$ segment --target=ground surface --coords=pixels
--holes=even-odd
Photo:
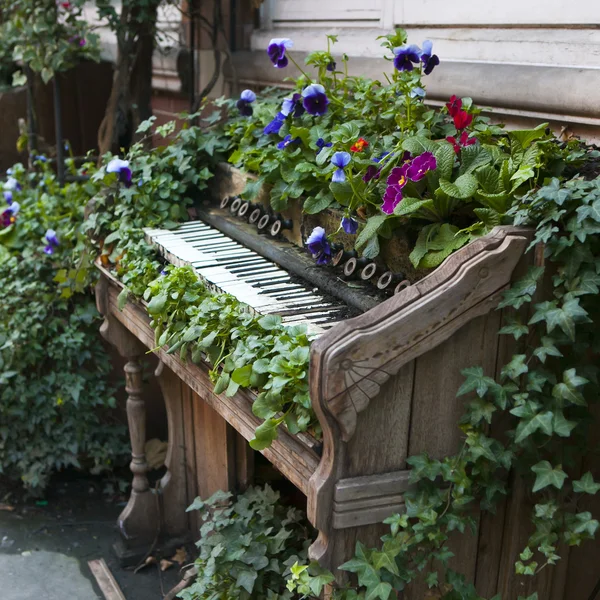
[[[104,598],[88,567],[88,560],[104,558],[127,600],[160,600],[180,579],[177,567],[160,574],[156,565],[149,566],[137,573],[120,569],[111,547],[118,537],[115,525],[117,517],[123,507],[123,498],[105,495],[103,491],[105,484],[93,479],[64,479],[53,482],[45,499],[39,503],[34,500],[10,502],[14,497],[6,496],[6,490],[0,491],[0,504],[8,500],[14,511],[0,510],[0,599],[5,600],[95,600]]]

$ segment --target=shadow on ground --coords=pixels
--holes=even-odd
[[[14,510],[0,510],[0,597],[4,600],[92,600],[104,598],[87,564],[89,560],[104,558],[127,600],[160,600],[180,579],[178,565],[161,573],[156,565],[150,565],[137,573],[120,568],[111,548],[118,536],[115,522],[125,503],[123,497],[105,494],[106,482],[93,478],[63,476],[53,481],[43,501],[30,500],[14,501],[14,495],[0,486],[0,502],[8,503]]]

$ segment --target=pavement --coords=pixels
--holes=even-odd
[[[10,503],[11,496],[0,485],[0,600],[104,600],[103,595],[87,564],[89,560],[104,558],[127,600],[160,600],[180,579],[177,565],[162,573],[154,563],[135,573],[131,570],[121,569],[112,551],[112,545],[118,538],[116,520],[124,505],[125,497],[105,494],[105,482],[83,478],[68,478],[53,482],[44,500],[32,500]]]

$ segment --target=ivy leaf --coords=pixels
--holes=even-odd
[[[569,403],[581,406],[586,406],[587,404],[583,396],[577,389],[588,383],[588,380],[575,374],[577,370],[573,368],[563,372],[563,381],[557,384],[553,387],[552,394],[553,397],[559,400],[563,400]]]
[[[239,569],[236,582],[236,586],[244,589],[250,594],[252,594],[254,587],[254,585],[258,575],[257,571],[249,569]]]
[[[567,476],[560,465],[555,468],[549,462],[544,460],[531,467],[531,469],[536,475],[534,486],[532,491],[536,492],[549,486],[553,486],[559,489],[561,489]]]
[[[576,427],[578,423],[574,421],[570,421],[566,419],[562,411],[554,412],[553,422],[552,426],[554,431],[558,436],[565,438],[570,436],[572,430]]]
[[[553,429],[553,419],[554,415],[552,411],[544,411],[546,412],[539,413],[532,418],[526,421],[521,421],[517,427],[516,432],[515,442],[520,443],[535,432],[539,430],[548,436],[552,435]]]
[[[466,379],[457,392],[457,396],[463,395],[475,390],[478,396],[481,397],[485,396],[490,386],[497,384],[492,378],[484,375],[484,370],[480,367],[471,367],[462,370],[461,373]]]
[[[398,576],[400,575],[395,559],[395,557],[399,553],[392,550],[384,551],[374,551],[371,557],[373,565],[378,571],[384,569]]]
[[[521,337],[529,332],[529,328],[527,326],[520,323],[514,320],[511,324],[505,326],[499,330],[499,334],[508,334],[512,335],[517,340]]]
[[[380,598],[380,600],[387,600],[392,592],[392,585],[386,582],[381,582],[373,588],[368,591],[365,596],[365,600],[372,600],[376,598]]]
[[[544,335],[541,339],[541,343],[542,345],[538,347],[533,351],[533,355],[537,357],[543,364],[549,355],[550,356],[560,357],[563,356],[562,354],[555,345],[553,339]]]
[[[600,489],[600,484],[595,482],[591,472],[588,471],[583,475],[581,479],[573,482],[573,490],[578,493],[585,493],[593,495],[597,493]]]
[[[528,368],[525,362],[526,360],[526,355],[522,354],[518,354],[513,356],[511,361],[506,365],[502,369],[501,373],[502,377],[507,377],[514,381],[518,381],[519,377],[528,371]]]
[[[438,575],[437,571],[433,571],[428,573],[425,579],[426,583],[430,589],[437,586],[438,584]]]

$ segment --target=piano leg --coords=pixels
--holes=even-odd
[[[150,488],[147,475],[149,469],[145,454],[146,432],[146,409],[143,397],[142,369],[137,357],[129,360],[124,367],[126,379],[127,405],[127,414],[132,451],[132,457],[130,468],[133,474],[132,492],[127,505],[119,517],[118,524],[126,546],[140,548],[145,547],[146,552],[158,534],[160,525],[159,502],[157,494]]]

